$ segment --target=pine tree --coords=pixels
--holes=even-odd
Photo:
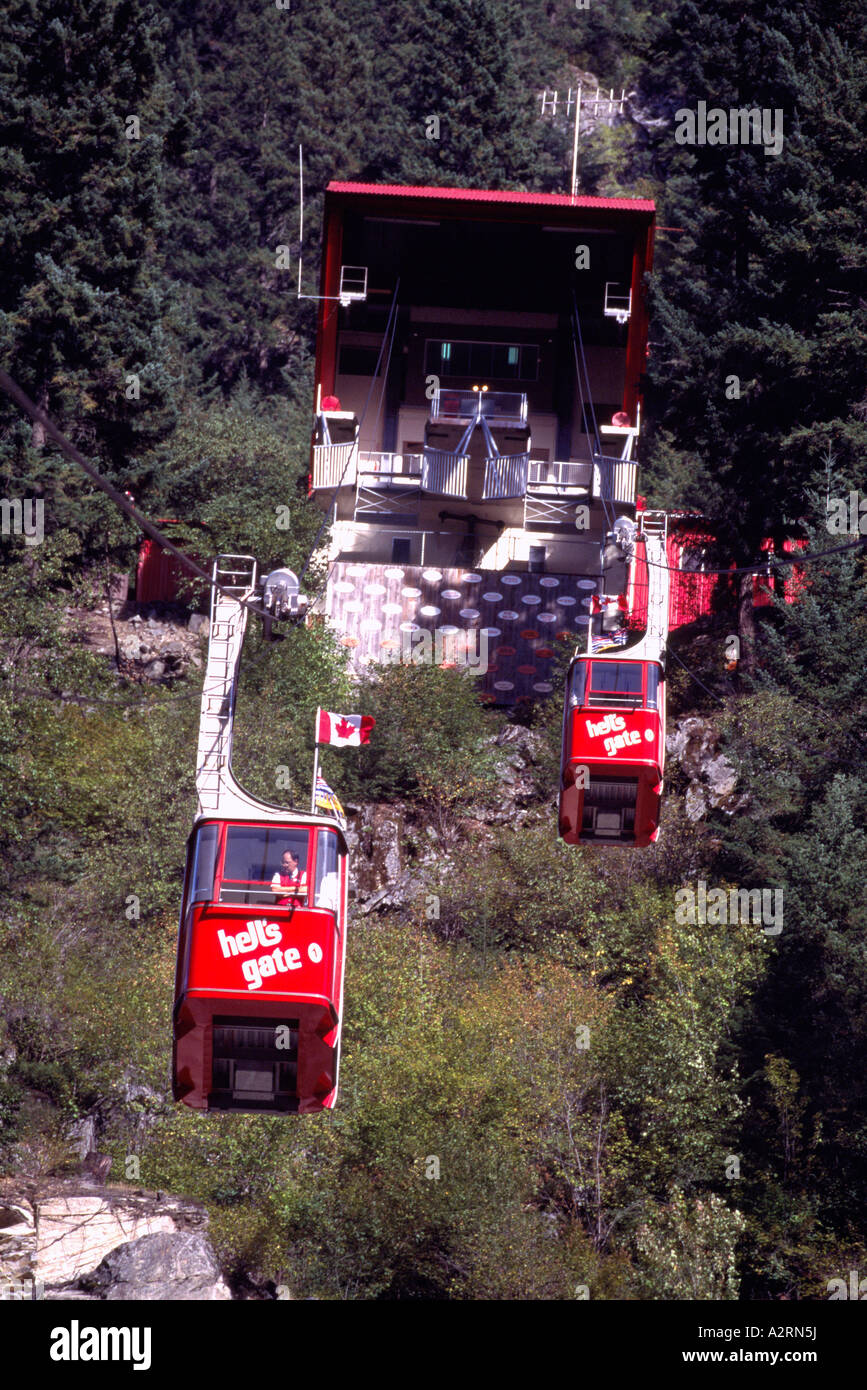
[[[842,474],[863,482],[867,424],[867,299],[864,294],[867,226],[863,146],[867,50],[846,9],[841,34],[830,30],[815,6],[725,0],[710,13],[685,0],[657,21],[647,54],[641,96],[663,127],[649,139],[640,166],[662,182],[662,223],[677,229],[664,240],[652,298],[654,319],[648,412],[657,425],[649,462],[662,501],[693,505],[713,520],[724,556],[742,563],[755,559],[763,536],[790,534],[806,511],[806,491],[820,458],[832,445]],[[782,113],[784,144],[777,155],[753,144],[676,144],[677,111],[696,111],[699,100],[711,108],[759,108]],[[751,607],[746,600],[741,613],[747,630]]]
[[[134,457],[170,428],[177,402],[178,382],[169,303],[157,245],[164,228],[161,158],[168,117],[159,66],[161,24],[151,4],[133,5],[126,0],[13,0],[0,47],[0,142],[5,191],[0,231],[0,258],[5,269],[0,294],[0,354],[4,365],[87,453],[98,454],[109,472],[129,480],[134,474]],[[15,455],[10,466],[34,467],[22,461],[20,431],[6,447]],[[45,441],[38,426],[31,440],[38,450]]]

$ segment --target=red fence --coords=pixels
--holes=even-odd
[[[197,579],[169,552],[153,539],[145,537],[140,545],[136,573],[136,599],[139,603],[158,602],[173,602],[181,597],[188,602],[199,591],[203,582]],[[182,523],[170,520],[160,520],[155,524],[168,534],[175,544],[180,544],[171,534],[171,528]],[[210,564],[199,555],[194,553],[189,556],[207,570]]]
[[[733,583],[734,577],[704,572],[700,567],[703,562],[702,551],[711,545],[713,537],[707,532],[682,526],[671,529],[667,545],[668,562],[672,569],[670,593],[669,626],[672,631],[712,612],[715,596],[721,584],[727,586]],[[775,576],[758,573],[753,576],[753,607],[769,606],[779,584],[785,603],[794,603],[804,586],[803,574],[794,565],[781,581]],[[790,555],[806,548],[806,540],[795,539],[783,541],[782,553]],[[761,551],[771,557],[775,554],[775,542],[769,538],[762,542]]]

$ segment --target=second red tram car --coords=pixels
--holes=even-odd
[[[347,846],[341,829],[330,816],[300,815],[263,807],[260,817],[220,819],[205,813],[197,819],[189,840],[180,926],[174,1013],[173,1088],[175,1099],[200,1110],[309,1113],[333,1107],[337,1092],[345,949],[347,890]]]
[[[560,834],[569,844],[592,842],[646,847],[658,837],[665,750],[665,690],[664,671],[661,662],[628,658],[628,649],[611,655],[584,655],[574,658],[569,669],[564,717],[562,778],[559,815]]]

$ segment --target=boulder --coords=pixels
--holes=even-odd
[[[162,1301],[225,1301],[231,1299],[231,1293],[223,1278],[210,1244],[201,1234],[194,1232],[177,1232],[146,1235],[120,1246],[109,1253],[95,1270],[78,1281],[81,1288],[107,1301],[129,1300]]]
[[[105,1292],[110,1285],[99,1280],[92,1288],[79,1281],[87,1280],[115,1250],[149,1237],[195,1236],[195,1241],[180,1243],[172,1256],[164,1256],[162,1270],[173,1278],[181,1269],[182,1292],[164,1296],[227,1298],[212,1251],[203,1236],[208,1220],[207,1213],[195,1203],[163,1193],[125,1188],[100,1188],[97,1192],[83,1180],[53,1179],[38,1183],[0,1178],[0,1298],[81,1299],[122,1296]],[[128,1296],[155,1297],[160,1295],[139,1293]]]
[[[34,1272],[37,1279],[47,1285],[61,1285],[74,1282],[97,1267],[110,1251],[119,1245],[149,1234],[170,1233],[176,1229],[171,1213],[138,1208],[122,1202],[115,1203],[101,1195],[59,1195],[37,1202],[37,1242]]]
[[[159,653],[160,659],[166,663],[166,665],[175,668],[181,666],[185,657],[185,649],[181,642],[171,641],[162,645]]]
[[[704,818],[710,810],[719,809],[731,816],[749,805],[749,795],[737,793],[738,773],[734,765],[719,749],[719,734],[709,719],[691,716],[678,721],[667,737],[666,745],[668,757],[679,764],[690,780],[685,799],[685,814],[692,823]]]
[[[2,1199],[0,1203],[0,1299],[31,1297],[30,1291],[33,1281],[33,1267],[36,1242],[35,1212],[30,1202],[23,1199],[14,1200]]]

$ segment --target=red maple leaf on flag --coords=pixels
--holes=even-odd
[[[335,731],[339,738],[348,738],[353,736],[357,731],[356,726],[343,717],[335,726]]]

